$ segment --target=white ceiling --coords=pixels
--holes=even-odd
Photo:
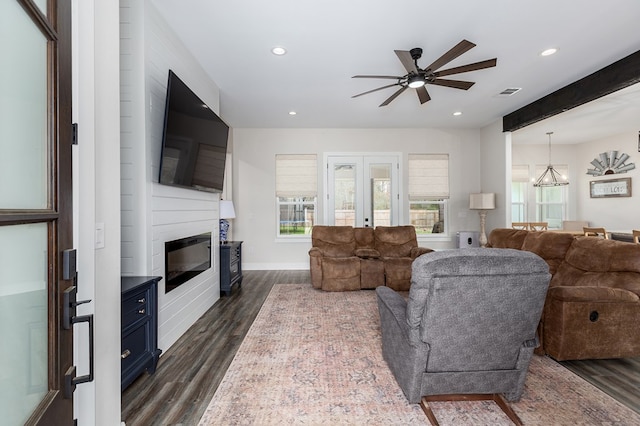
[[[221,117],[234,128],[477,128],[490,124],[503,116],[640,49],[640,0],[583,0],[579,1],[559,0],[516,1],[510,0],[459,0],[455,2],[415,0],[386,1],[378,0],[257,0],[235,1],[209,0],[150,0],[220,88]],[[352,95],[391,83],[393,80],[351,79],[356,74],[400,75],[406,74],[394,51],[421,47],[424,52],[419,63],[423,68],[464,38],[478,45],[444,67],[448,68],[498,57],[497,67],[447,77],[477,82],[468,91],[427,85],[432,100],[421,106],[411,88],[386,107],[377,107],[396,90],[391,88],[352,99]],[[584,142],[596,134],[590,127],[598,121],[598,135],[612,127],[599,121],[626,118],[625,127],[638,116],[638,87],[602,101],[596,112],[580,107],[514,133],[515,143],[547,143],[546,131],[554,131],[554,143]],[[520,87],[521,91],[510,97],[496,96],[502,89]],[[273,46],[284,46],[289,52],[279,58],[269,51]],[[556,121],[570,112],[587,122]],[[541,57],[539,53],[550,46],[559,49],[554,56]],[[616,121],[612,130],[616,131],[624,125]],[[462,116],[454,117],[452,112],[463,111]],[[292,110],[298,111],[294,117],[287,113]],[[619,107],[626,107],[623,116]]]

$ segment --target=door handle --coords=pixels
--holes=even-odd
[[[66,372],[64,378],[65,385],[64,392],[64,398],[71,399],[77,384],[85,383],[93,381],[94,377],[94,329],[93,314],[78,316],[76,314],[76,308],[78,305],[90,302],[92,300],[77,301],[77,286],[71,286],[64,291],[63,296],[63,328],[67,329],[71,329],[74,324],[86,322],[89,328],[89,374],[81,376],[76,376],[76,368],[73,364]]]

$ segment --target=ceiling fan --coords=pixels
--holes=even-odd
[[[371,90],[352,96],[353,98],[395,86],[401,87],[382,103],[380,107],[385,106],[390,103],[408,88],[415,88],[421,104],[428,102],[431,98],[426,88],[426,84],[431,84],[467,90],[475,83],[467,81],[444,79],[440,77],[473,71],[496,66],[497,58],[438,71],[442,67],[477,45],[467,40],[463,40],[435,61],[423,69],[418,68],[417,62],[422,56],[422,48],[414,48],[409,51],[395,50],[396,54],[408,73],[402,76],[370,75],[356,75],[351,78],[365,78],[396,79],[395,83]]]

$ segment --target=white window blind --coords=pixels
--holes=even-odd
[[[317,197],[317,160],[315,154],[303,154],[295,155],[288,154],[284,155],[276,155],[276,197]]]
[[[513,165],[512,168],[512,182],[529,182],[529,166],[527,165]]]
[[[449,199],[449,183],[448,162],[449,158],[448,154],[409,154],[408,159],[408,174],[409,178],[408,193],[410,200],[439,199]]]

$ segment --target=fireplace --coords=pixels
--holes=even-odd
[[[169,292],[211,267],[211,232],[202,234],[176,240],[165,242],[165,293]]]

